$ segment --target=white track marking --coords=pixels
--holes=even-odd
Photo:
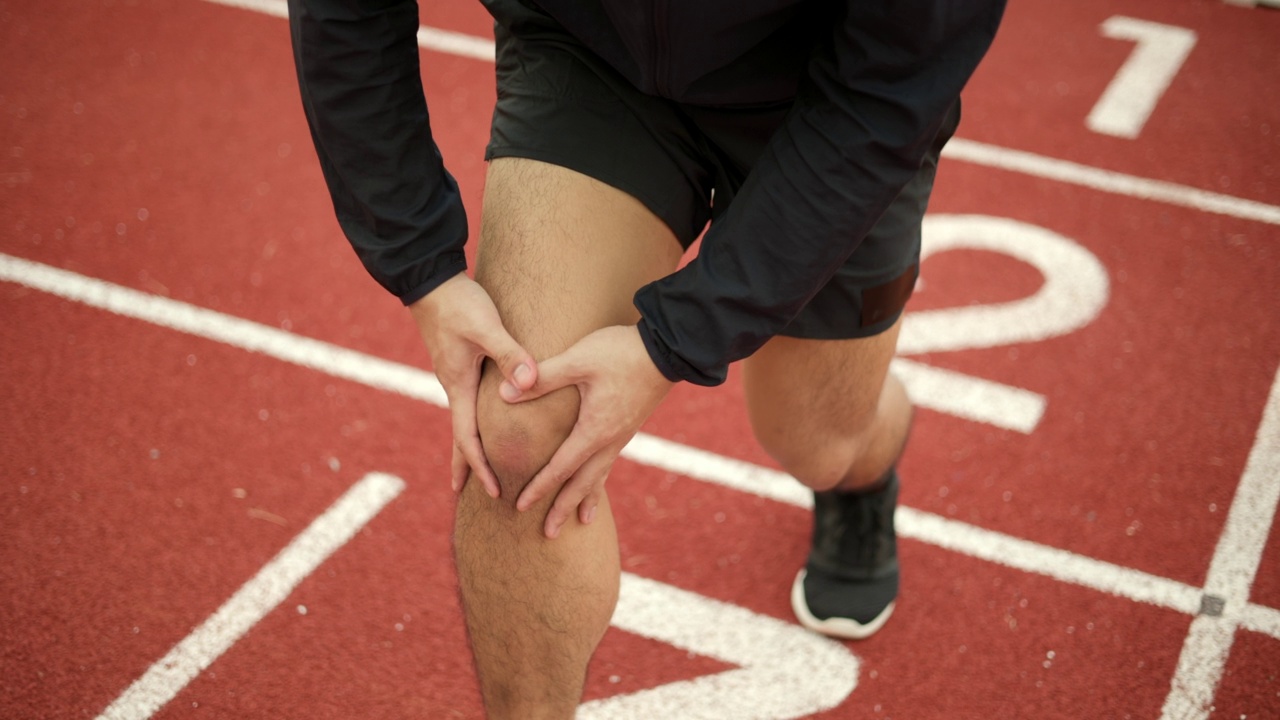
[[[435,376],[420,370],[246,320],[40,264],[0,254],[0,277],[98,308],[269,356],[329,374],[445,407],[448,399]]]
[[[36,263],[0,254],[0,280],[13,282],[74,301],[269,356],[386,391],[446,407],[445,397],[434,374],[323,342]],[[1142,572],[905,507],[899,507],[896,526],[900,535],[988,561],[1083,586],[1121,597],[1189,613],[1196,613],[1199,590]],[[804,508],[811,507],[811,495],[786,474],[641,433],[623,450],[623,456],[635,462]],[[1260,633],[1273,629],[1280,640],[1280,625],[1268,622],[1265,611],[1258,611]]]
[[[1280,371],[1274,380],[1252,448],[1207,575],[1205,590],[1227,601],[1224,613],[1228,616],[1238,611],[1247,602],[1280,500]]]
[[[299,584],[333,553],[344,545],[405,487],[403,481],[391,475],[375,473],[365,476],[295,538],[211,616],[171,650],[101,713],[98,720],[145,720],[174,698],[189,682],[210,665],[256,624],[282,602]]]
[[[1207,574],[1204,592],[1224,601],[1221,617],[1199,617],[1194,620],[1184,644],[1162,715],[1163,720],[1187,720],[1208,718],[1212,701],[1229,656],[1238,623],[1250,608],[1249,596],[1280,501],[1280,374],[1274,379],[1255,440]],[[1265,618],[1268,613],[1257,611],[1249,615]]]
[[[961,552],[1145,602],[1194,613],[1189,599],[1199,591],[1182,584],[902,507],[896,520],[902,534]],[[1270,224],[1280,224],[1280,207],[1174,184],[1099,169],[1067,161],[957,138],[943,151],[949,158],[1099,190]],[[433,376],[425,372],[176,302],[183,320],[159,324],[224,342],[223,335],[245,329],[260,340],[230,344],[440,405],[443,394]],[[1202,709],[1210,700],[1230,648],[1237,621],[1243,627],[1280,639],[1280,611],[1247,603],[1247,592],[1233,613],[1217,618],[1199,616],[1193,621],[1165,709],[1165,718],[1204,717]],[[807,495],[800,499],[794,491],[780,491],[778,472],[760,468],[746,474],[748,482],[719,477],[721,471],[755,467],[686,447],[692,456],[711,455],[710,467],[719,467],[714,479],[659,461],[651,464],[800,506],[808,506]],[[490,40],[422,26],[417,39],[423,48],[491,61],[494,46]],[[280,17],[288,17],[285,0],[207,0]],[[148,311],[126,312],[114,308],[91,287],[88,293],[48,292],[140,319],[157,322]],[[669,441],[639,435],[625,453],[640,462],[655,448],[666,449]],[[0,277],[39,287],[7,275],[20,260],[0,255]],[[1241,575],[1224,565],[1220,578],[1227,589],[1238,588]],[[227,321],[219,331],[197,327],[208,313]],[[135,717],[109,714],[150,675],[150,671],[101,717]],[[278,333],[299,343],[281,354],[274,352],[282,347]],[[346,368],[327,368],[325,359],[342,359]],[[116,286],[108,286],[119,292],[143,294]],[[602,709],[622,698],[598,702]],[[393,376],[409,385],[401,388]],[[77,276],[90,284],[100,282]]]
[[[644,433],[638,433],[623,449],[621,456],[637,463],[665,470],[769,499],[807,509],[812,508],[812,492],[785,473],[724,456]]]
[[[1179,582],[1000,533],[899,505],[895,521],[898,534],[969,556],[1093,589],[1132,600],[1189,614],[1199,612],[1201,590]]]
[[[896,357],[891,366],[894,374],[903,382],[914,405],[970,420],[1024,433],[1032,433],[1046,410],[1047,400],[1043,395],[1020,388]]]
[[[1189,29],[1115,15],[1100,25],[1102,34],[1109,38],[1134,41],[1136,46],[1112,80],[1086,119],[1086,126],[1094,132],[1130,139],[1137,138],[1160,99],[1196,44],[1197,35]]]
[[[1144,199],[1247,220],[1280,225],[1280,207],[1158,180],[1154,180],[1096,168],[1073,162],[954,137],[944,148],[943,156],[948,158],[1089,188],[1109,193]]]
[[[287,0],[205,0],[209,3],[258,12],[267,15],[284,19],[288,19],[288,11]]]
[[[483,38],[421,25],[417,34],[417,41],[420,47],[432,50],[480,60],[495,61],[496,51],[494,41]]]
[[[967,249],[1001,253],[1034,267],[1044,279],[1042,286],[1029,296],[1010,302],[974,305],[912,312],[905,316],[897,352],[906,355],[984,348],[1041,341],[1076,331],[1093,321],[1103,309],[1109,296],[1109,281],[1103,264],[1086,248],[1070,238],[1032,224],[992,216],[939,214],[925,217],[923,228],[922,260],[944,251]],[[919,406],[1026,433],[1033,431],[1045,411],[1047,400],[1037,393],[956,372],[898,359],[893,367]]]
[[[434,51],[491,62],[495,59],[495,42],[490,39],[427,26],[420,26],[417,35],[417,42],[420,47]],[[287,0],[206,0],[206,2],[259,12],[270,16],[288,19]]]
[[[1253,604],[1249,604],[1241,611],[1239,619],[1241,628],[1280,639],[1280,609]]]
[[[805,716],[837,706],[857,685],[859,662],[843,645],[810,632],[798,626],[655,581],[623,573],[619,602],[611,624],[620,629],[673,645],[678,648],[741,666],[735,669],[584,704],[577,717],[587,720],[627,720],[633,718],[684,718],[701,720],[780,719]]]
[[[944,148],[943,157],[1085,187],[1109,193],[1129,196],[1248,220],[1280,225],[1280,207],[1263,203],[1167,182],[1099,169],[1073,162],[954,137]],[[424,48],[492,61],[493,53],[488,50],[480,52],[480,47],[492,48],[492,39],[423,27],[429,36],[437,32],[458,35],[469,40],[457,46],[467,45],[478,52],[456,52],[454,42],[438,46],[423,44]],[[278,17],[287,17],[286,0],[204,0],[209,2],[252,10]],[[425,43],[424,34],[420,29],[418,42]]]
[[[986,215],[930,214],[923,219],[921,261],[952,250],[977,250],[1002,254],[1037,269],[1044,282],[1032,295],[1009,302],[971,305],[912,312],[905,315],[897,352],[906,355],[993,347],[1042,341],[1074,332],[1092,322],[1105,306],[1109,296],[1108,273],[1095,255],[1076,241],[1045,228],[1020,221]]]
[[[1086,119],[1086,126],[1094,132],[1130,139],[1137,138],[1155,107],[1196,43],[1196,34],[1189,29],[1121,16],[1112,16],[1101,25],[1102,34],[1109,38],[1135,41],[1136,46],[1112,80]]]
[[[1162,708],[1161,720],[1198,720],[1208,718],[1222,670],[1225,666],[1236,629],[1235,623],[1223,617],[1197,616],[1192,621],[1171,682],[1171,690]]]

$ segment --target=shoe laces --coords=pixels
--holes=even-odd
[[[848,560],[854,560],[860,565],[871,565],[876,561],[886,540],[882,492],[848,494],[840,497],[842,514],[840,547],[842,556]]]
[[[884,487],[869,492],[851,493],[819,493],[815,499],[817,504],[814,551],[821,564],[833,570],[840,568],[847,570],[874,570],[885,558],[881,555],[892,554],[893,532],[893,502],[890,488]]]

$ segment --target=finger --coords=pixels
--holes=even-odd
[[[594,521],[597,511],[598,506],[603,496],[603,483],[584,498],[578,507],[578,513],[580,522],[585,525],[589,525]]]
[[[455,445],[464,457],[466,464],[475,473],[487,494],[494,498],[499,497],[500,492],[496,477],[490,467],[484,454],[478,431],[475,396],[475,392],[462,392],[452,406],[452,416]]]
[[[523,511],[556,492],[599,448],[599,443],[594,439],[588,438],[580,425],[575,425],[570,434],[555,452],[551,459],[524,488],[517,500],[516,505],[517,510]]]
[[[451,448],[451,484],[452,488],[455,493],[459,492],[464,488],[469,472],[469,466],[465,456],[455,441]]]
[[[464,458],[465,464],[464,475],[468,467],[480,482],[486,493],[492,498],[500,498],[500,489],[496,477],[488,463],[478,436],[460,440],[457,445]]]
[[[574,476],[561,489],[548,512],[544,525],[544,532],[548,538],[553,539],[559,535],[563,525],[578,512],[586,499],[594,495],[599,497],[615,456],[605,449],[588,459]]]
[[[573,354],[573,347],[560,355],[544,360],[538,368],[536,381],[525,388],[518,387],[509,381],[504,381],[499,388],[499,395],[507,402],[523,402],[539,398],[556,390],[573,385],[581,379]]]

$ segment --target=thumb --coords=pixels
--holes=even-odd
[[[513,403],[536,399],[559,389],[575,385],[578,379],[577,375],[573,370],[572,359],[568,357],[570,350],[560,355],[544,360],[538,370],[536,381],[526,388],[519,388],[508,380],[503,382],[499,388],[499,394],[505,401]]]
[[[521,346],[503,329],[499,328],[486,336],[481,347],[487,357],[493,358],[505,379],[503,386],[509,385],[521,391],[527,390],[534,385],[538,378],[538,366],[532,355]]]

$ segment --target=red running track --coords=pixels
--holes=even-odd
[[[678,388],[644,430],[681,447],[634,451],[609,481],[631,584],[623,592],[669,611],[660,622],[623,608],[591,668],[587,700],[621,698],[634,717],[741,717],[705,677],[729,678],[741,664],[761,717],[883,718],[1280,717],[1280,540],[1271,522],[1280,485],[1280,115],[1279,13],[1189,0],[1056,3],[1028,0],[1013,5],[993,51],[966,93],[965,122],[943,165],[931,209],[931,241],[940,243],[965,215],[980,219],[929,258],[912,309],[919,328],[904,373],[952,370],[940,386],[912,380],[922,409],[903,472],[904,587],[896,618],[873,640],[840,645],[805,635],[792,622],[786,592],[807,548],[808,516],[792,486],[766,473],[754,492],[730,486],[771,463],[750,438],[736,375],[721,389]],[[269,0],[233,7],[196,0],[48,0],[40,4],[0,1],[0,398],[0,484],[6,515],[0,526],[0,717],[97,717],[114,706],[126,717],[404,718],[481,716],[449,563],[448,413],[416,393],[430,364],[403,310],[363,274],[334,223],[297,100],[286,27]],[[164,705],[111,704],[229,601],[296,538],[324,525],[327,509],[374,472],[404,480],[324,556],[300,563],[298,583],[240,613],[244,635],[214,628],[227,647],[188,680],[156,680]],[[439,142],[471,208],[478,210],[493,68],[482,59],[424,49],[425,80]],[[1089,131],[1085,121],[1136,46],[1099,29],[1117,15],[1194,33],[1194,43],[1134,139]],[[479,4],[459,1],[424,7],[423,24],[485,38],[490,30]],[[306,337],[355,351],[364,376],[351,377],[332,353],[304,367],[290,359]],[[708,613],[739,630],[721,647],[697,633],[671,645],[678,620]],[[998,385],[993,399],[948,403],[946,389],[973,389],[975,378]],[[972,347],[976,333],[1020,323],[1023,334]],[[1049,303],[1020,321],[1007,314],[1032,299]],[[929,321],[960,328],[959,339],[927,330]],[[213,312],[182,321],[186,305]],[[839,671],[811,672],[815,657]],[[261,336],[277,345],[245,350]]]

